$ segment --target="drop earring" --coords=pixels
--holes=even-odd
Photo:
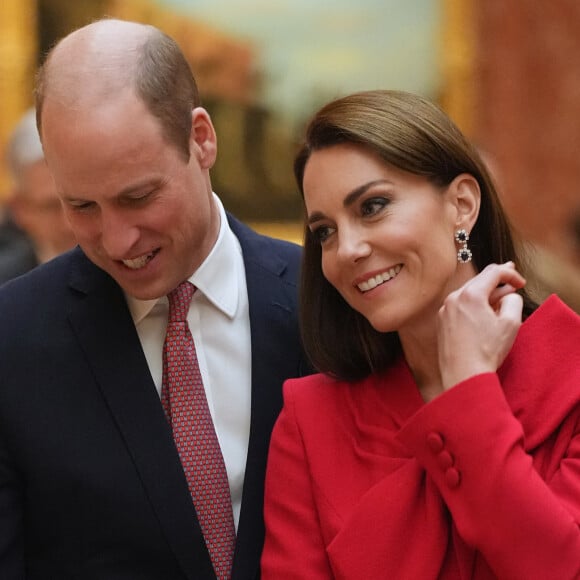
[[[472,251],[468,248],[467,243],[469,240],[469,236],[468,232],[464,229],[460,229],[455,232],[455,238],[456,242],[460,245],[460,247],[457,253],[457,261],[462,264],[466,264],[472,260]]]

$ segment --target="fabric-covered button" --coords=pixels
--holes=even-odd
[[[444,450],[439,453],[437,460],[440,467],[445,470],[451,467],[454,463],[452,455],[446,450]]]
[[[438,453],[444,449],[444,443],[443,438],[438,432],[432,432],[427,435],[427,444],[433,453]]]
[[[459,486],[460,480],[460,473],[455,467],[451,467],[446,470],[445,474],[445,478],[447,485],[451,488],[455,488]]]

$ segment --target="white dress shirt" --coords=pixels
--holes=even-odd
[[[189,279],[196,288],[188,314],[188,321],[194,341],[206,395],[226,466],[233,507],[234,519],[237,531],[239,519],[250,428],[251,400],[251,340],[248,301],[244,262],[239,241],[230,229],[222,203],[214,193],[214,198],[220,212],[220,227],[217,241],[207,258]],[[162,380],[162,353],[168,318],[168,301],[166,297],[143,302],[127,295],[128,304],[156,387],[160,395]]]

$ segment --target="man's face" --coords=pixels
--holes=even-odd
[[[58,102],[47,100],[43,109],[42,134],[45,153],[67,216],[80,246],[93,262],[111,275],[128,294],[140,299],[152,299],[165,295],[193,273],[209,253],[216,239],[219,227],[219,214],[213,199],[208,171],[215,160],[216,148],[215,135],[208,114],[201,108],[194,109],[193,114],[189,159],[163,136],[159,121],[150,114],[144,104],[128,89],[109,102],[82,109],[61,106]]]
[[[65,217],[61,203],[56,191],[53,179],[43,158],[25,167],[20,170],[18,182],[10,205],[15,221],[27,234],[34,244],[41,257],[48,259],[73,247],[75,243],[75,238]]]

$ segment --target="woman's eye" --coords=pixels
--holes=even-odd
[[[361,206],[361,211],[363,216],[372,216],[381,211],[385,207],[389,204],[389,199],[381,197],[379,198],[370,198],[364,201]]]
[[[333,233],[334,229],[328,226],[319,226],[312,230],[312,234],[319,243],[323,243]]]

